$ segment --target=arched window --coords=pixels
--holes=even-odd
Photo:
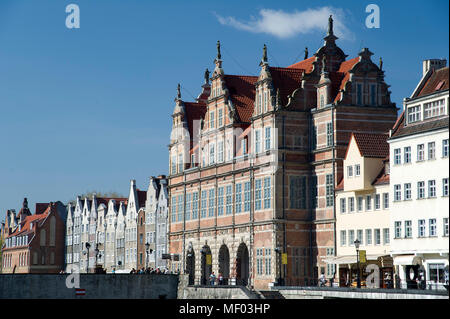
[[[46,244],[46,233],[45,229],[41,229],[40,234],[40,246],[45,246]]]
[[[56,229],[56,217],[54,216],[53,215],[50,219],[50,246],[55,246],[55,241],[56,233],[55,235]]]

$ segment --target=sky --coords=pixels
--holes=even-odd
[[[391,84],[392,100],[401,108],[403,98],[411,95],[422,74],[422,59],[449,57],[449,3],[445,0],[417,1],[321,1],[252,1],[189,1],[97,0],[0,0],[0,219],[4,220],[6,209],[20,209],[23,198],[27,197],[33,212],[35,202],[68,201],[88,191],[117,192],[128,196],[130,179],[136,179],[138,188],[147,189],[149,177],[168,173],[168,147],[177,83],[181,84],[182,100],[191,101],[200,93],[205,68],[213,71],[217,40],[221,40],[223,67],[227,74],[258,75],[263,45],[267,44],[269,64],[273,66],[287,66],[302,59],[304,48],[309,47],[310,56],[322,46],[330,13],[334,15],[337,44],[352,58],[365,46],[374,53],[372,60],[377,63],[382,56],[386,83]],[[66,7],[69,3],[78,5],[80,12],[80,28],[66,28]],[[368,4],[377,4],[380,10],[380,28],[367,28],[366,22]]]

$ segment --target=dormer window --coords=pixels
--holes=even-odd
[[[418,106],[409,107],[407,112],[408,116],[408,123],[413,123],[421,120],[421,105],[416,105]]]
[[[347,166],[347,176],[349,177],[353,177],[353,166],[349,165],[351,166]]]
[[[445,113],[445,99],[440,99],[442,100],[439,100],[424,104],[424,119],[426,119],[442,115],[446,114]]]
[[[360,169],[360,164],[356,164],[355,167],[355,176],[360,176],[360,172],[361,174]]]

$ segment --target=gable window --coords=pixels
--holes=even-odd
[[[360,164],[356,164],[355,167],[355,176],[360,176]]]
[[[421,120],[421,107],[419,104],[418,106],[410,107],[408,109],[408,123],[413,123]]]
[[[257,102],[258,108],[258,114],[261,114],[262,102],[262,95],[261,91],[263,90],[259,90],[258,99],[258,104]]]
[[[442,99],[441,100],[435,101],[429,103],[425,103],[424,106],[424,119],[426,119],[442,115],[446,114],[445,113],[445,101],[446,100]]]
[[[180,174],[183,170],[183,154],[179,154],[178,163],[178,171]]]
[[[347,173],[348,177],[352,177],[353,175],[353,166],[347,166]]]
[[[332,146],[333,144],[333,129],[332,124],[333,123],[329,122],[327,124],[327,146]]]

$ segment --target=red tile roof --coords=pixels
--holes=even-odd
[[[338,184],[335,188],[336,191],[343,190],[344,188],[344,178],[341,178],[340,182]]]
[[[422,88],[414,97],[418,97],[430,94],[438,91],[449,90],[449,67],[445,67],[437,70],[433,70],[432,73]]]
[[[312,57],[296,63],[292,65],[288,66],[288,68],[301,69],[305,70],[306,73],[311,73],[313,68],[313,63],[317,57],[313,56]]]
[[[289,68],[273,67],[269,68],[271,74],[275,91],[280,90],[280,96],[282,105],[287,105],[288,101],[287,96],[292,94],[295,90],[301,86],[302,77],[303,69]]]
[[[390,175],[385,173],[385,166],[383,166],[383,167],[378,175],[372,183],[372,185],[378,185],[389,184],[390,179]]]
[[[355,64],[359,62],[360,58],[361,57],[357,57],[352,59],[342,62],[339,69],[334,76],[335,78],[334,80],[330,78],[332,80],[333,86],[333,95],[336,94],[335,97],[334,102],[338,102],[340,100],[341,96],[342,95],[340,91],[344,89],[346,84],[349,80],[350,79],[350,75],[349,71],[353,68]]]
[[[40,221],[46,218],[50,212],[50,208],[49,203],[45,211],[35,215],[27,216],[21,225],[21,229],[19,232],[19,227],[16,228],[14,232],[7,236],[8,237],[22,235],[24,235],[34,231],[35,230],[30,230],[30,223],[35,223]]]
[[[368,157],[384,158],[389,155],[389,145],[387,142],[388,134],[361,133],[354,132],[352,135],[354,137],[361,155],[361,156]]]
[[[253,76],[229,75],[224,75],[224,80],[229,92],[232,101],[238,115],[241,121],[248,124],[253,113],[253,109],[255,97],[255,84],[259,77]]]

